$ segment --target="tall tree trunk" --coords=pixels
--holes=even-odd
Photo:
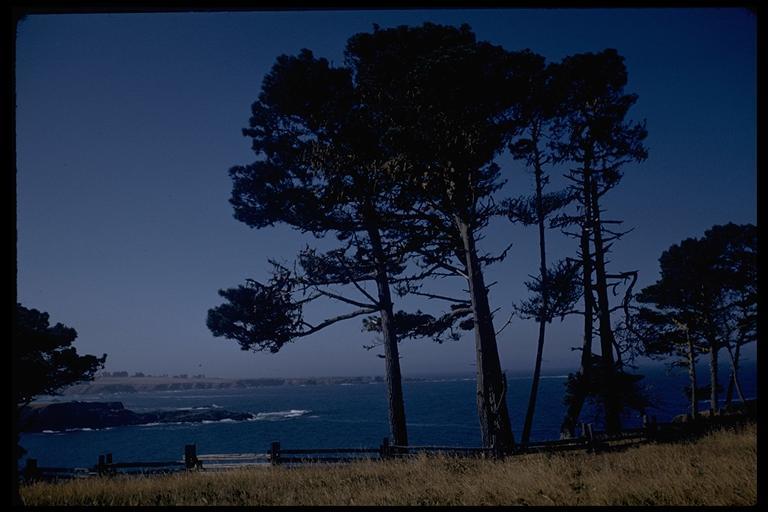
[[[697,419],[698,415],[697,386],[696,367],[695,346],[686,327],[686,329],[688,351],[687,358],[688,356],[689,377],[691,389],[690,399],[691,401],[691,414],[693,419]]]
[[[389,286],[389,281],[381,239],[378,228],[368,228],[376,270],[376,280],[381,322],[381,330],[385,355],[389,423],[393,444],[407,446],[408,442],[403,394],[402,390],[398,343],[394,323],[393,306]]]
[[[745,400],[738,377],[740,350],[741,345],[738,341],[736,344],[735,354],[731,351],[730,347],[727,347],[731,362],[731,370],[725,406],[731,405],[734,387],[742,404],[746,401]]]
[[[592,285],[592,265],[590,245],[590,231],[592,227],[591,210],[591,204],[589,191],[591,187],[589,175],[585,172],[582,194],[582,200],[584,211],[580,243],[582,266],[582,283],[584,302],[584,332],[580,368],[576,376],[581,384],[574,389],[574,393],[570,398],[565,417],[561,425],[561,438],[574,437],[576,425],[582,408],[587,396],[587,387],[592,377],[592,355],[594,299]]]
[[[541,294],[541,309],[539,323],[539,330],[536,359],[530,395],[521,438],[521,443],[523,447],[528,445],[536,403],[540,377],[546,326],[549,316],[549,286],[547,274],[543,198],[543,175],[538,148],[538,141],[537,132],[533,132],[533,142],[536,148],[534,157],[536,188],[536,205],[539,236],[540,258]]]
[[[713,337],[709,339],[710,349],[710,384],[711,382],[710,391],[710,408],[712,416],[718,412],[718,393],[717,389],[718,385],[718,352],[716,339]]]
[[[606,381],[602,383],[605,409],[606,432],[613,433],[620,431],[621,427],[620,415],[621,407],[613,390],[614,378],[616,374],[614,355],[615,339],[611,324],[605,264],[605,251],[602,239],[602,231],[596,182],[593,182],[591,188],[592,213],[594,218],[593,233],[595,256],[595,286],[598,302],[597,310],[598,314],[599,332],[601,344],[601,355],[603,370]]]
[[[457,218],[456,222],[463,242],[474,323],[476,347],[477,405],[483,446],[493,448],[496,453],[506,453],[514,449],[514,438],[511,428],[506,400],[506,381],[502,372],[491,314],[482,272],[477,257],[474,236],[468,224]]]
[[[543,349],[545,334],[546,320],[541,320],[539,326],[539,331],[537,351],[534,371],[528,405],[521,440],[522,448],[528,444],[532,427],[532,423],[535,410],[538,389],[540,378]]]

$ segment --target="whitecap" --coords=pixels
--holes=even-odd
[[[254,415],[254,420],[259,420],[276,421],[285,419],[289,419],[299,417],[311,412],[307,410],[297,410],[294,409],[286,411],[260,412]]]
[[[203,420],[202,422],[203,424],[220,423],[232,423],[236,422],[236,420],[231,418],[223,418],[225,419],[217,420]]]

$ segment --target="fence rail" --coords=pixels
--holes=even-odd
[[[492,452],[493,448],[477,447],[465,447],[443,446],[417,446],[393,445],[390,447],[394,450],[398,450],[406,452],[451,452]]]
[[[380,453],[380,448],[320,448],[318,449],[281,449],[280,454],[326,454],[349,453]]]
[[[173,461],[169,462],[155,461],[150,462],[131,462],[113,463],[108,465],[108,468],[112,469],[135,468],[141,468],[145,467],[149,468],[160,467],[175,467],[185,466],[185,461]]]
[[[267,459],[269,455],[268,453],[233,453],[229,454],[202,454],[197,456],[197,460],[201,462],[215,462],[223,460],[242,460],[263,459]]]

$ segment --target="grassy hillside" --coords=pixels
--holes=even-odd
[[[597,454],[575,453],[553,455],[535,454],[497,461],[439,456],[404,460],[296,467],[267,467],[219,472],[178,474],[165,476],[97,478],[57,483],[37,483],[22,487],[21,494],[26,505],[516,505],[753,505],[757,501],[756,450],[756,426],[752,424],[742,429],[717,431],[692,443],[644,445],[621,452]]]

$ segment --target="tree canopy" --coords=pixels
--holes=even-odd
[[[35,396],[56,394],[64,387],[82,381],[93,379],[95,374],[103,365],[106,359],[106,353],[101,358],[91,355],[79,355],[72,345],[77,336],[76,330],[60,323],[50,326],[48,313],[25,307],[17,303],[14,318],[13,348],[15,353],[13,386],[15,403],[19,406],[29,404]]]
[[[720,349],[727,349],[732,358],[734,375],[738,367],[738,348],[757,339],[757,228],[750,224],[742,225],[730,224],[717,225],[707,230],[702,238],[688,238],[664,251],[659,259],[661,277],[653,284],[643,289],[636,298],[639,303],[647,305],[637,310],[634,329],[643,343],[646,355],[672,355],[693,349],[695,353],[708,352],[710,356],[711,381],[710,386],[711,407],[716,410],[718,393],[717,372],[717,355]]]
[[[12,386],[15,405],[14,409],[13,428],[16,441],[15,458],[20,458],[26,451],[19,445],[20,419],[21,409],[40,395],[55,395],[67,386],[83,381],[92,380],[95,374],[103,365],[106,359],[106,353],[99,358],[92,355],[79,355],[72,344],[77,337],[77,331],[60,323],[50,326],[48,313],[27,308],[16,302],[14,317],[14,324],[12,340],[14,360],[12,370]]]

